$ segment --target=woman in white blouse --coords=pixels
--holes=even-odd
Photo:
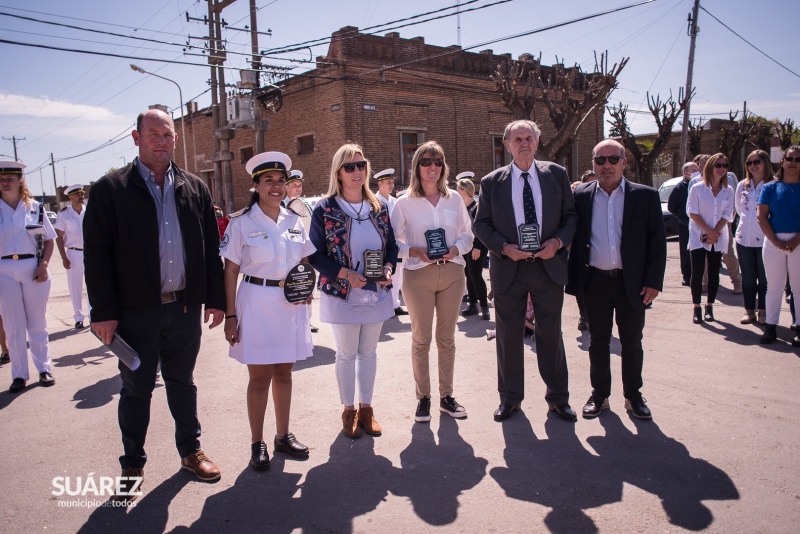
[[[693,322],[714,321],[713,306],[719,286],[719,273],[723,251],[727,250],[730,237],[728,231],[728,223],[733,221],[734,201],[734,192],[728,184],[727,174],[728,164],[726,157],[720,152],[711,156],[705,164],[702,174],[702,181],[690,189],[687,204],[690,221],[689,246],[692,270],[690,285],[694,307]],[[708,289],[705,313],[700,313],[703,271],[707,261],[708,267]]]
[[[760,324],[766,324],[765,300],[767,281],[762,254],[762,247],[764,243],[764,235],[757,220],[757,205],[762,186],[772,180],[772,167],[768,153],[762,150],[754,150],[746,159],[745,179],[738,184],[735,195],[735,208],[740,218],[735,237],[737,252],[742,275],[742,286],[745,314],[740,320],[740,324],[749,324],[756,321]]]
[[[391,215],[391,219],[404,269],[403,291],[412,325],[412,362],[418,402],[415,418],[417,422],[430,421],[431,389],[429,371],[429,350],[432,339],[434,315],[436,316],[436,340],[438,356],[440,411],[456,418],[466,417],[467,412],[453,397],[453,384],[455,349],[455,328],[465,287],[464,260],[462,256],[472,250],[473,237],[470,218],[460,196],[446,187],[449,171],[442,146],[430,140],[419,147],[412,158],[412,173],[407,194],[397,200]],[[443,255],[428,254],[430,247],[439,248]]]

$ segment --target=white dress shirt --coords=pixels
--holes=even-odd
[[[71,204],[58,213],[54,228],[57,230],[64,232],[64,246],[68,248],[83,248],[83,222],[86,211],[85,207],[82,209],[80,214],[75,211]]]
[[[736,233],[735,239],[738,244],[748,247],[755,247],[762,248],[764,241],[764,235],[757,221],[757,206],[762,187],[765,183],[763,180],[754,188],[751,181],[750,187],[745,188],[745,182],[744,180],[737,185],[735,196],[735,208],[740,218]]]
[[[403,259],[404,268],[412,270],[421,268],[429,265],[418,258],[409,256],[410,247],[421,247],[427,249],[427,242],[424,235],[425,231],[440,228],[445,230],[447,247],[454,246],[458,249],[458,254],[451,261],[465,266],[465,262],[462,256],[472,250],[473,237],[471,221],[463,201],[456,191],[450,190],[449,198],[441,196],[435,207],[427,199],[406,195],[398,199],[391,214],[391,221],[399,251],[399,257]]]
[[[698,214],[709,227],[714,228],[723,217],[729,223],[733,221],[734,203],[734,190],[729,186],[722,188],[717,196],[713,195],[711,187],[700,183],[690,189],[687,204],[687,214]],[[695,250],[703,247],[710,252],[712,245],[701,242],[702,229],[690,217],[689,232],[689,250]],[[714,246],[716,252],[726,252],[728,248],[729,233],[727,223],[722,229],[718,240]]]
[[[387,206],[387,210],[390,217],[397,199],[390,195],[389,198],[383,197],[380,193],[376,193],[377,198],[384,202]]]
[[[40,204],[35,200],[30,200],[30,205],[26,205],[21,199],[18,203],[16,209],[13,209],[0,198],[0,256],[6,256],[16,254],[36,254],[37,250],[36,240],[33,233],[26,230],[26,226],[38,224]],[[56,234],[49,219],[45,215],[43,219],[44,235],[44,241],[55,239]]]
[[[624,186],[625,180],[623,177],[618,187],[614,189],[610,195],[598,185],[593,198],[591,228],[589,265],[604,270],[622,269],[622,263],[621,252],[622,222],[624,210]]]
[[[542,196],[535,160],[528,171],[521,171],[512,161],[511,168],[512,196],[512,202],[516,224],[517,228],[518,226],[525,223],[525,217],[523,201],[523,197],[524,183],[522,179],[522,172],[529,172],[528,182],[531,186],[536,212],[536,218],[541,232]]]

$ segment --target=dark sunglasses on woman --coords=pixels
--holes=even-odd
[[[746,164],[746,166],[760,165],[762,162],[760,158],[759,159],[747,161]]]
[[[444,163],[441,158],[421,158],[419,162],[420,166],[424,167],[428,167],[432,165],[432,164],[438,167],[442,167]]]
[[[715,163],[714,166],[716,168],[727,168],[729,167],[728,163],[723,163],[717,162],[719,163]]]
[[[343,163],[342,168],[348,173],[353,173],[357,169],[360,171],[364,171],[367,165],[367,161],[360,161],[356,162]]]

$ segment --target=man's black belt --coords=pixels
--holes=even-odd
[[[161,294],[161,298],[162,304],[166,304],[174,302],[182,299],[184,294],[184,290],[177,290],[179,291],[167,292]]]
[[[621,277],[623,273],[622,269],[603,270],[590,265],[590,270],[596,273],[612,278],[616,278]]]
[[[83,250],[83,248],[71,247],[66,247],[70,250],[84,251]]]
[[[284,280],[274,280],[264,279],[248,275],[245,275],[243,279],[246,282],[257,285],[263,286],[280,287],[284,287]]]
[[[9,255],[0,257],[0,259],[4,260],[9,259],[14,260],[18,260],[34,258],[36,256],[33,254],[12,254],[14,255]]]

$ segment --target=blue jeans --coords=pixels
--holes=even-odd
[[[736,243],[737,253],[740,265],[742,277],[742,290],[745,310],[765,310],[765,296],[767,289],[767,280],[763,262],[762,247],[749,247]]]

